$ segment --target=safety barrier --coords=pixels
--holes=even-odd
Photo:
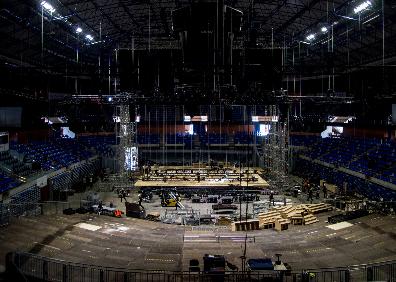
[[[185,281],[189,281],[193,282],[197,281],[221,281],[225,282],[232,281],[267,281],[290,282],[324,282],[328,281],[337,282],[348,282],[379,281],[396,282],[396,261],[392,261],[336,268],[296,271],[228,271],[223,274],[210,274],[202,272],[175,272],[150,270],[131,270],[83,264],[73,263],[28,253],[15,252],[7,254],[6,262],[7,271],[10,276],[17,274],[27,277],[29,281],[60,281],[65,282],[70,281],[101,282],[120,281],[124,282],[153,281],[167,281],[172,282]]]

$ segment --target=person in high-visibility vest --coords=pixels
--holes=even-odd
[[[115,210],[114,212],[114,216],[116,217],[120,217],[118,218],[122,217],[122,211],[120,210]]]

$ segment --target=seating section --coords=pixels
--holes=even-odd
[[[187,148],[191,148],[190,147],[192,143],[192,136],[188,134],[180,133],[176,133],[178,134],[167,134],[166,137],[165,144],[170,145],[183,145]]]
[[[314,163],[310,161],[298,158],[296,160],[294,173],[303,177],[308,177],[313,180],[318,182],[321,179],[326,180],[326,182],[334,184],[340,189],[343,189],[345,182],[347,185],[347,193],[357,193],[366,197],[373,200],[396,201],[396,191],[383,187],[377,184],[371,182],[367,179],[363,179],[337,170]]]
[[[321,138],[320,136],[310,135],[290,135],[290,145],[293,146],[299,146],[310,147],[321,140]]]
[[[116,140],[115,135],[107,135],[105,136],[82,136],[78,138],[78,141],[90,148],[94,149],[98,155],[108,157],[112,157],[116,154],[111,146],[116,144]]]
[[[36,173],[38,171],[33,170],[30,166],[24,163],[15,157],[12,156],[9,151],[4,151],[6,152],[0,152],[0,165],[12,174],[24,177],[28,177]]]
[[[70,189],[75,184],[83,181],[83,178],[94,175],[96,171],[100,169],[100,165],[99,161],[94,161],[92,162],[84,163],[74,168],[70,171],[66,171],[51,178],[49,180],[50,187],[55,191],[66,191]]]
[[[13,216],[20,216],[32,210],[37,209],[38,205],[37,204],[40,199],[40,188],[35,185],[34,185],[15,195],[11,198],[10,207],[10,211]]]
[[[234,144],[252,144],[253,142],[253,135],[245,132],[236,132],[234,135]]]
[[[12,145],[11,149],[15,150],[19,153],[25,155],[25,159],[29,162],[37,162],[41,164],[41,168],[46,171],[54,169],[59,169],[63,167],[67,167],[82,160],[87,159],[92,156],[92,153],[87,150],[85,146],[78,142],[74,140],[68,139],[60,139],[49,142],[34,142],[27,144],[20,144]]]
[[[20,182],[13,178],[0,171],[0,193],[2,193],[9,190],[14,188],[20,185]]]
[[[145,134],[141,133],[143,134],[137,134],[137,143],[140,144],[160,144],[160,138],[159,134]]]
[[[305,152],[303,154],[314,160],[318,160],[338,166],[347,168],[354,171],[359,172],[368,176],[378,178],[384,181],[396,184],[396,143],[392,141],[381,142],[380,140],[372,139],[346,138],[326,138],[322,139],[318,139],[318,142],[314,143],[307,142],[298,144],[306,144],[309,149]],[[300,139],[297,143],[304,139],[303,137],[299,137],[296,139]]]

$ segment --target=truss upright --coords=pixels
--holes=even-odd
[[[115,128],[116,140],[117,148],[116,153],[117,155],[116,160],[117,164],[116,165],[117,172],[120,178],[127,179],[131,171],[137,169],[138,165],[138,154],[137,147],[134,141],[136,134],[136,122],[131,122],[130,115],[130,109],[129,104],[125,103],[126,104],[121,104],[115,105],[115,116],[117,120]]]

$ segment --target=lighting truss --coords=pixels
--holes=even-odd
[[[370,5],[371,7],[372,5],[371,1],[366,1],[362,3],[354,8],[354,13],[356,14],[360,13],[365,10],[369,9]]]

